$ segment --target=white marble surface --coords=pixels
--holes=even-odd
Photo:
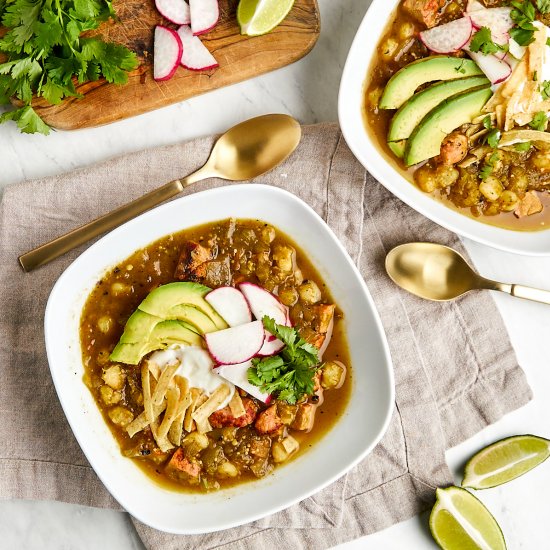
[[[60,173],[123,153],[221,131],[245,118],[269,112],[288,112],[304,123],[336,120],[338,84],[348,48],[370,0],[319,0],[322,14],[322,35],[313,52],[298,63],[270,74],[164,109],[105,127],[69,133],[56,132],[48,137],[20,135],[13,125],[0,125],[0,158],[2,162],[0,186],[39,176]],[[45,550],[76,549],[83,550],[108,549],[126,550],[143,548],[127,518],[121,513],[50,502],[0,502],[0,547],[8,549]],[[546,344],[550,334],[550,308],[505,296],[495,296],[521,363],[536,395],[531,403],[447,453],[447,460],[459,482],[464,461],[479,448],[502,437],[520,433],[532,433],[550,437],[550,365]],[[479,497],[488,504],[502,526],[510,549],[547,549],[550,512],[546,495],[550,486],[550,462],[520,479],[500,488],[478,493]],[[465,243],[478,269],[486,276],[550,289],[550,258],[526,258],[500,252],[472,242]],[[427,531],[425,517],[417,517],[383,531],[345,545],[346,549],[391,550],[436,548]]]

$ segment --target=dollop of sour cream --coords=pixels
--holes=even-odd
[[[183,377],[187,379],[190,387],[198,388],[204,391],[207,395],[211,395],[218,387],[224,384],[230,388],[230,394],[223,403],[216,409],[219,410],[227,406],[235,391],[235,386],[224,378],[213,371],[215,364],[211,357],[207,351],[197,346],[184,346],[174,345],[164,350],[160,350],[155,352],[149,357],[149,361],[153,362],[159,366],[162,372],[168,365],[179,363],[179,367],[175,374]]]

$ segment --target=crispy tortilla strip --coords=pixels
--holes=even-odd
[[[132,437],[137,433],[147,427],[150,423],[144,410],[140,415],[133,420],[127,427],[126,430],[129,436]],[[154,413],[157,417],[163,412],[166,407],[166,400],[160,406],[154,409]]]
[[[158,382],[154,392],[152,398],[153,405],[159,405],[166,396],[167,392],[169,386],[171,381],[180,365],[179,361],[165,367],[163,371],[158,380]]]
[[[550,133],[536,130],[519,129],[517,130],[512,130],[502,133],[501,139],[499,143],[499,147],[509,146],[517,143],[529,141],[550,143]]]
[[[232,415],[236,418],[243,416],[246,412],[241,398],[236,388],[234,393],[229,403],[229,405]]]
[[[167,437],[169,430],[177,415],[177,411],[180,391],[178,387],[174,385],[168,388],[166,396],[167,405],[163,420],[157,432],[157,436],[160,440],[164,440]]]
[[[192,432],[195,428],[195,424],[192,418],[192,414],[197,406],[197,402],[199,398],[203,395],[201,390],[197,388],[191,388],[190,391],[191,398],[191,402],[185,413],[184,422],[183,427],[186,432]]]
[[[152,361],[146,361],[147,364],[151,373],[155,379],[157,382],[160,376],[161,372],[160,366],[156,363]]]
[[[179,376],[175,376],[175,382],[179,389],[179,399],[175,418],[168,432],[168,438],[174,445],[179,446],[180,444],[183,431],[183,424],[186,411],[191,404],[191,394],[189,390],[187,379]]]
[[[208,420],[209,416],[220,407],[221,404],[226,400],[230,393],[230,389],[227,385],[223,384],[218,387],[206,401],[192,413],[192,418],[195,420],[199,433],[203,433],[213,430]]]
[[[151,398],[151,385],[149,365],[146,362],[142,367],[141,372],[143,397],[144,411],[149,424],[151,424],[156,417],[154,414],[154,409]]]

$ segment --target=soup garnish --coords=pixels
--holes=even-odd
[[[212,490],[265,476],[278,465],[293,458],[324,434],[342,413],[349,393],[350,372],[341,316],[319,276],[303,252],[282,233],[258,220],[226,220],[169,235],[137,252],[104,275],[87,300],[81,319],[81,339],[86,372],[85,380],[125,456],[133,459],[155,480],[180,490]]]

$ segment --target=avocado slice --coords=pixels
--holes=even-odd
[[[183,322],[175,320],[169,320],[158,323],[151,333],[148,342],[151,344],[156,342],[169,343],[176,343],[183,342],[189,345],[202,346],[203,342],[202,337],[195,332],[189,329]]]
[[[427,113],[437,106],[441,102],[451,96],[469,89],[483,85],[489,85],[490,81],[484,76],[470,77],[440,82],[432,85],[424,90],[415,94],[401,106],[392,119],[390,125],[387,138],[391,149],[397,156],[402,157],[405,149],[405,144],[395,144],[392,142],[397,142],[408,139],[416,127],[421,121]]]
[[[450,80],[483,74],[475,62],[469,59],[446,56],[431,56],[413,62],[399,70],[389,80],[380,99],[379,108],[384,109],[398,109],[411,97],[419,86],[425,83],[440,80]]]
[[[190,328],[199,334],[204,334],[217,331],[218,328],[212,319],[198,307],[187,304],[180,304],[174,306],[167,311],[166,318],[169,319],[185,320],[190,326]]]
[[[156,350],[163,349],[173,344],[178,344],[200,346],[202,345],[202,338],[179,321],[162,321],[155,326],[150,335],[150,339],[146,341],[131,343],[127,343],[120,341],[115,347],[110,356],[111,361],[135,365],[139,363],[144,355]]]
[[[449,97],[428,113],[417,126],[408,140],[404,154],[405,165],[410,166],[436,156],[440,153],[441,144],[444,138],[456,128],[471,121],[480,114],[481,110],[492,94],[490,86],[486,85],[474,88]]]
[[[210,305],[203,297],[212,290],[208,287],[197,283],[187,282],[174,282],[159,287],[153,290],[142,302],[138,307],[142,311],[161,318],[167,318],[168,311],[175,306],[181,304],[185,304],[194,306],[206,314],[212,321],[218,330],[224,329],[229,327],[222,318]]]
[[[158,323],[162,322],[164,319],[154,316],[137,309],[128,319],[124,328],[124,331],[120,339],[120,342],[125,343],[135,343],[148,341],[151,333]]]

